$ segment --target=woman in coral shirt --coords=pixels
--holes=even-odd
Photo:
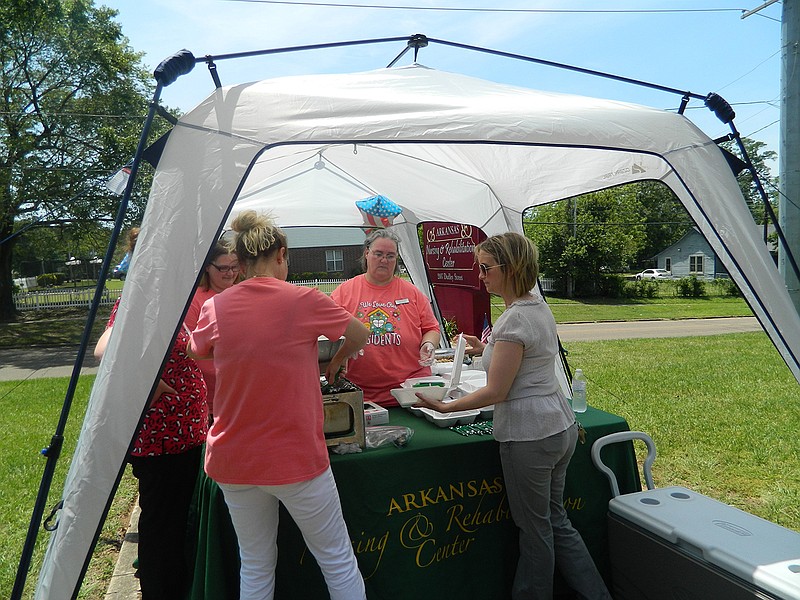
[[[323,432],[323,406],[320,385],[317,340],[321,334],[333,340],[344,336],[344,343],[332,360],[326,374],[331,382],[347,357],[359,350],[366,343],[367,332],[360,323],[321,292],[287,283],[288,263],[286,236],[265,216],[246,210],[231,223],[236,234],[235,251],[245,268],[245,280],[208,300],[203,306],[196,329],[192,332],[191,351],[200,358],[213,358],[217,377],[214,418],[207,440],[205,471],[222,489],[238,539],[241,559],[240,599],[272,598],[274,594],[279,502],[284,504],[300,529],[325,578],[332,600],[357,600],[365,598],[364,586],[344,521]]]

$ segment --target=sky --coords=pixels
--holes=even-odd
[[[420,33],[430,38],[495,50],[640,80],[702,95],[713,91],[727,100],[736,112],[735,125],[742,135],[764,142],[769,150],[779,152],[781,53],[781,2],[775,3],[744,19],[742,14],[763,4],[763,0],[617,0],[599,3],[594,0],[308,0],[304,2],[264,0],[94,0],[118,11],[117,19],[133,50],[143,53],[143,63],[152,71],[162,60],[185,47],[197,57],[338,42],[404,37]],[[681,96],[561,69],[433,43],[420,50],[417,61],[426,66],[522,87],[624,101],[674,111],[680,104]],[[356,72],[384,68],[405,49],[404,41],[215,61],[223,86],[289,75]],[[194,70],[163,90],[161,104],[187,112],[211,93],[214,85],[205,63],[198,64]],[[685,115],[713,139],[730,133],[730,127],[720,122],[698,99],[690,101]],[[413,62],[411,50],[396,64],[403,65]],[[773,176],[777,175],[777,162],[770,164]]]

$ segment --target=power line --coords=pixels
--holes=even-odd
[[[100,118],[123,119],[131,119],[144,120],[147,115],[104,114],[78,113],[55,113],[47,112],[42,114],[42,116],[49,117],[83,117]],[[5,111],[0,111],[0,115],[19,117],[29,116],[32,117],[38,116],[33,113]]]
[[[716,91],[720,91],[739,81],[762,66],[776,56],[780,54],[781,50],[780,49],[762,61],[750,70],[745,73],[736,79],[721,87]]]
[[[743,13],[746,9],[736,8],[705,8],[683,9],[529,9],[507,8],[478,8],[456,7],[426,7],[398,5],[353,4],[347,3],[299,1],[283,0],[222,0],[229,2],[273,4],[274,5],[305,6],[339,8],[354,8],[400,10],[454,12],[505,13],[572,14],[653,14],[676,13],[721,12],[734,12]]]

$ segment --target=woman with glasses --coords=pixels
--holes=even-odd
[[[550,309],[541,296],[533,292],[538,275],[538,250],[530,240],[516,232],[488,237],[474,248],[481,278],[488,292],[503,299],[506,309],[496,322],[486,345],[473,341],[483,352],[482,366],[487,372],[486,387],[448,403],[425,398],[424,393],[418,393],[419,405],[443,412],[458,411],[494,405],[493,433],[498,442],[507,495],[513,519],[519,528],[519,559],[512,589],[512,599],[551,599],[553,595],[553,577],[556,566],[581,599],[610,600],[610,595],[581,538],[570,522],[563,505],[563,496],[567,468],[577,442],[578,430],[573,412],[557,381],[554,366],[558,350],[556,324]]]
[[[237,255],[223,243],[218,240],[212,248],[204,266],[201,277],[184,321],[190,331],[196,327],[201,309],[206,300],[230,287],[240,279],[239,259]],[[197,362],[201,369],[208,389],[207,401],[210,418],[213,418],[213,399],[216,382],[213,360],[198,360]]]
[[[399,270],[398,263],[399,241],[392,231],[379,229],[372,232],[365,241],[361,264],[365,273],[349,280],[334,290],[331,296],[335,302],[349,311],[369,330],[370,335],[363,355],[347,364],[347,378],[363,389],[364,401],[372,401],[384,407],[399,406],[389,392],[408,378],[430,375],[435,350],[440,340],[439,326],[427,297],[411,283],[398,277]]]

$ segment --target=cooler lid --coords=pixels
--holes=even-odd
[[[610,500],[609,511],[691,554],[723,569],[738,577],[782,598],[800,600],[800,534],[751,514],[682,487],[674,486],[618,496]]]

